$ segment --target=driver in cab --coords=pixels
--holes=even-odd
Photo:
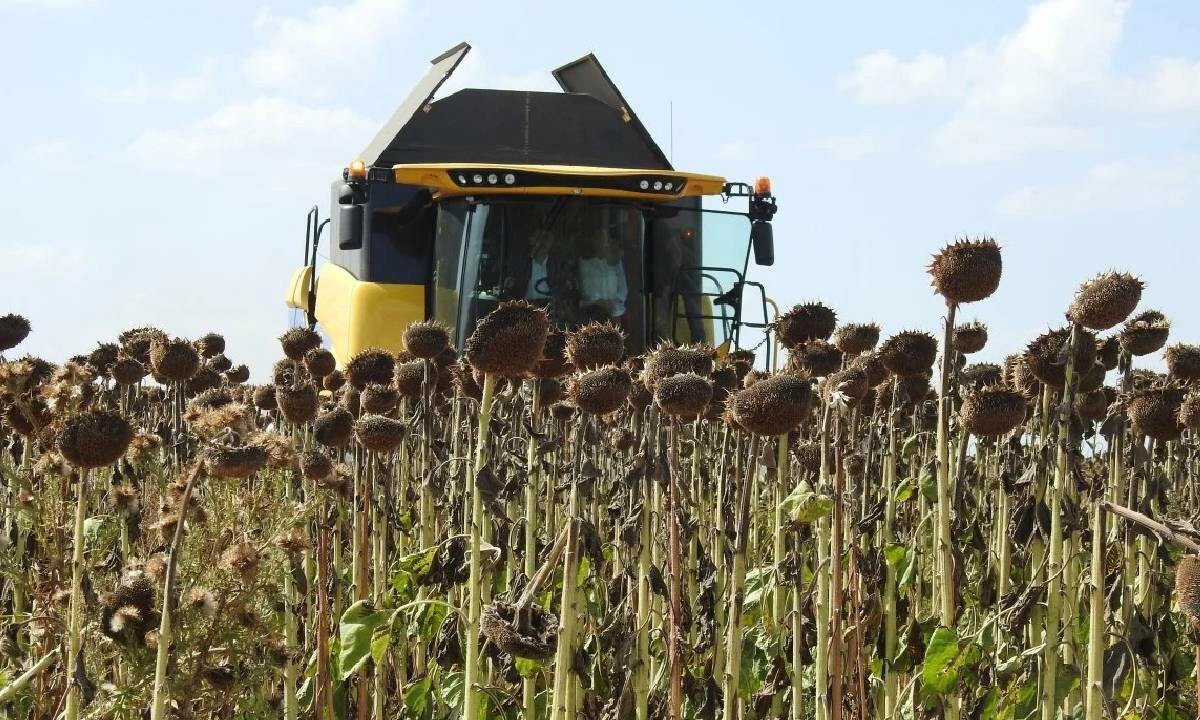
[[[573,246],[579,252],[574,267],[555,268],[551,258],[551,249],[556,239],[550,231],[542,230],[536,231],[530,241],[530,273],[525,295],[528,301],[545,303],[554,300],[553,288],[564,283],[559,271],[569,275],[573,269],[577,277],[567,284],[578,286],[579,321],[610,319],[620,323],[625,317],[628,288],[621,244],[610,239],[602,228],[588,228],[572,239],[563,238],[558,241],[568,247]]]

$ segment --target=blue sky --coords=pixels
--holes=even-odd
[[[878,321],[887,333],[909,328],[935,329],[943,310],[923,270],[931,253],[958,235],[991,234],[1004,246],[1005,273],[999,293],[959,315],[988,322],[993,340],[982,356],[997,360],[1060,320],[1076,286],[1099,270],[1128,269],[1147,281],[1143,307],[1162,309],[1174,322],[1173,341],[1198,341],[1196,232],[1200,222],[1200,4],[1159,1],[1049,0],[1039,3],[783,3],[751,9],[732,3],[460,3],[451,5],[393,0],[282,4],[0,0],[0,53],[5,101],[0,127],[0,188],[6,222],[0,234],[0,311],[25,313],[35,329],[22,349],[59,360],[133,325],[152,324],[189,338],[213,329],[227,335],[229,355],[262,375],[279,353],[275,338],[287,324],[282,294],[290,272],[302,259],[302,219],[310,205],[327,205],[329,180],[358,153],[439,52],[464,39],[475,48],[450,85],[555,90],[548,70],[593,50],[662,146],[672,145],[675,166],[745,180],[770,174],[782,207],[776,219],[777,266],[759,274],[781,306],[820,298],[847,321]]]

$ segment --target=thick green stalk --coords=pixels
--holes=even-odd
[[[38,675],[50,665],[59,655],[61,649],[56,647],[46,654],[24,673],[0,690],[0,707],[9,702],[20,692]]]
[[[1098,503],[1093,509],[1092,545],[1089,596],[1089,618],[1088,657],[1086,692],[1086,720],[1100,720],[1105,716],[1102,699],[1104,640],[1104,579],[1105,575],[1104,558],[1104,540],[1105,514],[1103,509]]]
[[[746,556],[750,525],[750,513],[753,478],[757,471],[756,452],[757,442],[749,443],[746,479],[740,494],[729,591],[727,595],[729,608],[726,637],[726,666],[723,681],[723,718],[735,718],[739,706],[738,689],[742,651],[742,615],[746,569]]]
[[[70,602],[70,612],[68,657],[66,670],[69,677],[73,677],[74,670],[79,659],[82,644],[83,602],[82,582],[84,559],[84,526],[87,509],[87,495],[91,469],[86,469],[81,472],[76,488],[76,501],[73,536],[72,579]],[[72,681],[68,692],[65,715],[66,720],[78,720],[80,707],[80,686]],[[164,622],[168,615],[164,611]]]
[[[22,519],[22,510],[20,500],[20,483],[14,481],[9,483],[11,496],[10,497],[9,518],[15,531],[16,541],[15,555],[18,563],[23,562],[26,552],[26,536]],[[13,578],[13,620],[18,621],[23,619],[27,611],[25,578]],[[30,470],[33,446],[31,438],[27,436],[22,438],[22,453],[20,471],[21,476]],[[128,540],[127,524],[122,522],[122,540]],[[122,545],[123,557],[128,557],[127,549]]]
[[[478,629],[481,609],[482,585],[482,566],[481,538],[484,521],[482,494],[474,487],[474,480],[484,469],[488,460],[487,448],[490,432],[491,418],[496,379],[494,375],[486,374],[484,380],[478,418],[478,433],[475,451],[474,471],[468,482],[471,492],[469,595],[466,629],[465,673],[464,688],[464,719],[475,720],[478,716],[480,698],[477,689],[480,674]]]
[[[681,720],[682,714],[684,659],[682,629],[682,579],[683,571],[680,503],[681,497],[679,486],[681,481],[678,459],[679,453],[678,420],[672,418],[670,424],[668,452],[670,452],[666,518],[668,523],[669,620],[668,627],[668,664],[669,678],[667,716],[669,720]],[[693,457],[700,451],[696,448]]]
[[[730,436],[729,429],[726,425],[722,430],[722,450],[718,462],[718,468],[716,476],[716,491],[713,496],[713,504],[711,510],[713,524],[711,556],[714,566],[714,607],[713,672],[714,676],[724,668],[726,647],[724,633],[726,622],[726,610],[724,601],[726,587],[725,526],[724,499],[728,490],[726,479],[726,459],[729,454],[737,455],[736,446],[731,454],[728,448]]]
[[[956,604],[950,514],[952,500],[950,455],[949,418],[952,411],[951,372],[954,364],[953,335],[957,304],[948,300],[943,339],[940,376],[937,430],[937,464],[936,553],[937,561],[936,566],[940,581],[939,623],[952,630],[955,626]],[[948,720],[958,719],[960,699],[957,692],[952,690],[944,700],[944,717]]]
[[[388,527],[382,516],[380,509],[388,505],[390,489],[385,487],[381,498],[378,483],[380,479],[379,458],[372,453],[369,472],[371,492],[369,500],[370,509],[371,535],[373,543],[373,571],[372,598],[377,608],[383,606],[388,563],[387,554],[387,539]],[[381,663],[373,667],[373,679],[372,716],[374,720],[385,720],[385,711],[387,680],[386,672],[388,665],[386,653]],[[383,478],[383,482],[387,483],[387,478]]]
[[[1055,700],[1060,638],[1060,614],[1062,610],[1062,584],[1063,544],[1062,499],[1068,476],[1070,418],[1072,411],[1075,349],[1079,340],[1079,327],[1073,324],[1068,342],[1068,357],[1065,369],[1065,381],[1062,401],[1058,415],[1057,455],[1054,478],[1047,488],[1048,503],[1051,522],[1047,574],[1047,604],[1044,623],[1042,683],[1040,699],[1042,720],[1054,720],[1058,711]]]
[[[297,685],[298,671],[293,658],[298,648],[298,625],[294,610],[300,601],[291,571],[283,574],[285,648],[288,650],[284,666],[284,720],[296,720],[298,713]],[[294,502],[293,479],[285,474],[282,478],[284,487],[284,497],[289,507]],[[300,429],[292,427],[292,441],[296,442]]]
[[[949,418],[951,411],[950,379],[953,362],[953,334],[956,311],[956,303],[948,301],[944,330],[942,360],[941,365],[937,429],[937,512],[936,535],[937,571],[940,577],[939,624],[953,629],[955,620],[955,596],[950,515],[951,497],[950,493]],[[947,700],[947,705],[958,702],[955,698]]]
[[[150,720],[165,720],[167,716],[166,708],[169,694],[166,683],[166,678],[172,641],[172,617],[174,610],[173,596],[176,590],[176,575],[189,502],[194,485],[200,474],[203,466],[199,462],[190,473],[179,503],[178,517],[172,542],[169,549],[163,594],[163,604],[160,623],[156,660],[156,670]],[[77,529],[78,537],[82,538],[82,522],[77,520]],[[72,719],[68,713],[68,720]]]
[[[843,707],[844,643],[841,621],[843,602],[843,582],[842,559],[844,514],[843,493],[843,472],[840,445],[833,446],[833,496],[834,502],[830,543],[830,635],[832,655],[831,670],[832,674],[830,712],[831,720],[841,720]],[[833,437],[837,443],[840,435],[840,417],[835,417]]]
[[[829,572],[830,520],[826,516],[818,521],[816,536],[817,552],[817,571],[816,627],[817,637],[814,661],[815,667],[814,699],[817,720],[825,720],[830,716],[827,702],[829,683],[829,623],[830,611],[829,604],[830,576]]]
[[[883,717],[895,717],[898,699],[899,679],[892,665],[895,659],[898,646],[897,615],[898,609],[898,580],[895,567],[890,563],[885,563],[885,589],[883,601],[884,639],[883,678],[884,682],[883,705]],[[894,498],[897,481],[897,463],[898,445],[895,427],[894,411],[889,411],[887,452],[884,462],[885,505],[882,535],[882,547],[887,549],[894,540],[895,534],[896,507]],[[891,407],[895,406],[897,382],[892,380],[893,398]]]
[[[531,426],[534,432],[530,434],[527,443],[526,461],[527,475],[524,491],[524,574],[531,583],[537,570],[537,546],[538,514],[537,503],[541,465],[536,452],[538,440],[535,434],[539,429],[540,405],[535,381],[531,381],[534,400],[531,407]],[[535,718],[537,683],[536,674],[522,679],[522,699],[523,717]]]
[[[572,717],[573,697],[575,684],[572,669],[575,651],[574,638],[578,609],[576,585],[580,565],[577,515],[579,499],[578,482],[573,481],[571,486],[567,520],[567,544],[565,553],[558,635],[555,662],[551,720],[567,720]]]
[[[652,479],[653,463],[647,462],[641,478],[641,513],[640,546],[638,564],[637,623],[638,627],[637,646],[638,657],[635,668],[634,687],[634,700],[637,720],[649,720],[648,700],[649,696],[651,661],[649,634],[651,619],[652,590],[650,586],[651,546],[653,538],[651,530],[652,500]],[[656,412],[651,407],[649,421],[643,426],[642,451],[648,459],[652,451],[654,439],[652,430],[655,426]]]
[[[317,664],[314,695],[314,715],[317,720],[334,719],[330,661],[330,629],[329,622],[331,615],[329,604],[328,588],[331,538],[334,512],[330,508],[328,499],[322,495],[320,499],[320,509],[317,525],[318,541],[315,591],[316,595],[316,642]]]
[[[791,630],[793,639],[791,656],[792,668],[791,720],[803,720],[805,703],[803,702],[804,692],[803,684],[802,641],[804,635],[803,626],[803,617],[802,596],[798,586],[792,594]]]

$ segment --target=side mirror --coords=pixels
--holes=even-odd
[[[360,249],[363,244],[364,206],[339,204],[338,208],[337,229],[337,240],[339,249],[346,250]]]
[[[775,257],[772,225],[766,221],[756,221],[752,223],[750,236],[756,264],[762,266],[773,266]]]

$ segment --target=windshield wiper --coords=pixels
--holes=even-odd
[[[541,229],[548,230],[551,226],[564,207],[568,198],[564,196],[560,196],[555,198],[551,205],[547,210],[541,222]]]

